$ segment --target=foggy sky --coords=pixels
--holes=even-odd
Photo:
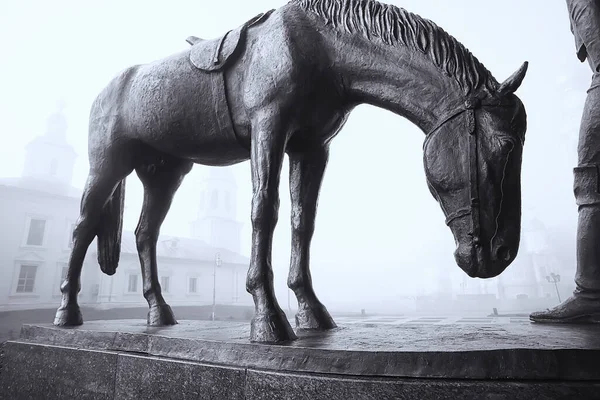
[[[284,5],[284,1],[269,0],[173,1],[168,2],[126,1],[25,0],[0,3],[0,126],[4,145],[0,147],[0,177],[21,175],[25,145],[44,131],[46,120],[60,97],[67,102],[68,139],[79,155],[72,185],[82,188],[87,174],[87,124],[91,102],[114,75],[131,65],[153,61],[189,47],[184,38],[191,35],[207,38],[217,37],[259,13]],[[454,243],[441,211],[427,189],[422,164],[423,133],[415,126],[390,112],[363,105],[354,111],[344,129],[332,144],[331,155],[322,190],[312,251],[313,276],[317,290],[325,299],[333,279],[348,273],[347,283],[359,291],[364,284],[385,292],[401,287],[423,289],[418,282],[428,280],[427,267],[444,263],[455,274],[462,274],[453,261]],[[530,0],[477,1],[457,0],[407,0],[390,2],[436,22],[470,49],[501,83],[526,60],[530,62],[529,72],[517,94],[523,101],[528,113],[528,129],[523,158],[523,222],[538,218],[550,228],[574,231],[576,210],[572,193],[572,169],[575,165],[578,121],[591,75],[588,66],[577,62],[564,1]],[[202,173],[202,166],[196,166],[183,183],[161,232],[166,234],[187,236],[199,199],[194,183]],[[282,173],[280,216],[273,248],[277,285],[284,287],[290,248],[288,169],[286,161]],[[233,166],[239,189],[237,217],[244,222],[243,250],[249,254],[251,185],[249,162]],[[125,229],[133,230],[142,204],[141,186],[134,173],[127,179]]]

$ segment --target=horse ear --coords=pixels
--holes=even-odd
[[[514,73],[505,81],[501,84],[497,91],[498,94],[502,96],[510,93],[514,93],[520,86],[524,78],[528,68],[528,63],[526,60],[518,70]]]
[[[189,36],[186,40],[189,44],[193,46],[194,45],[199,42],[203,40],[202,39],[194,36]]]

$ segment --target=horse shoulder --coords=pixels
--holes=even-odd
[[[291,21],[289,17],[276,12],[262,25],[250,31],[247,52],[244,63],[239,66],[244,69],[243,80],[243,99],[248,110],[264,107],[268,104],[281,104],[282,97],[292,98],[295,93],[301,88],[309,69],[306,64],[313,61],[305,55],[306,49],[298,46],[298,25]]]

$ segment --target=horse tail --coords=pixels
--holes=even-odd
[[[102,271],[108,275],[113,275],[116,271],[120,256],[125,192],[125,178],[118,183],[118,184],[108,201],[104,206],[99,223],[97,227],[97,246],[98,262]]]

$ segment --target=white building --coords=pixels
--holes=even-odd
[[[0,214],[3,228],[0,232],[0,271],[3,277],[0,281],[0,309],[51,307],[57,306],[60,300],[60,285],[66,274],[70,251],[72,231],[79,214],[81,191],[71,186],[76,153],[66,140],[67,123],[60,109],[49,118],[45,134],[37,138],[28,145],[22,177],[0,179]],[[213,273],[216,269],[216,304],[252,304],[252,298],[245,290],[246,273],[249,262],[248,258],[239,254],[241,225],[236,219],[236,185],[233,175],[224,168],[211,168],[208,177],[202,181],[201,197],[196,221],[191,223],[192,237],[160,237],[157,252],[160,278],[166,300],[173,305],[200,305],[213,304]],[[111,277],[102,274],[96,260],[96,244],[92,243],[86,256],[81,282],[80,304],[109,307],[120,305],[147,305],[142,294],[141,272],[133,232],[124,231],[123,235],[121,260],[116,274]],[[220,265],[216,268],[217,257]]]

